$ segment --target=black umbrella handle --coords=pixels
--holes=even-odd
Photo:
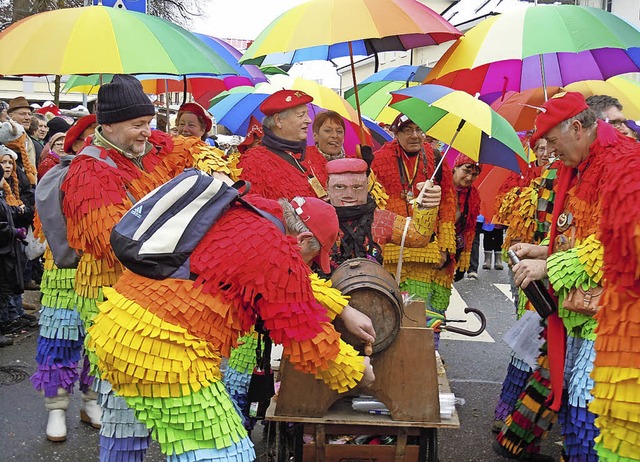
[[[475,331],[471,331],[464,329],[459,328],[446,325],[446,323],[452,321],[446,320],[443,329],[449,332],[457,333],[463,335],[473,337],[480,335],[486,328],[486,319],[483,313],[479,309],[468,307],[467,306],[464,310],[465,313],[473,312],[477,316],[480,321],[481,325],[479,329]]]

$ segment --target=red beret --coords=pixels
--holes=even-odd
[[[354,173],[366,173],[368,167],[367,163],[363,160],[358,158],[342,158],[329,161],[326,165],[326,170],[329,175],[333,174]]]
[[[301,105],[305,105],[313,101],[313,97],[299,90],[279,90],[265,99],[260,106],[260,110],[267,116],[271,116],[275,114]]]
[[[74,142],[78,139],[87,128],[93,124],[97,123],[97,119],[96,114],[91,114],[82,117],[76,121],[66,133],[64,144],[64,152],[68,153],[72,153],[72,146]]]
[[[536,117],[534,125],[535,131],[529,141],[530,148],[534,148],[537,141],[557,125],[563,121],[571,118],[588,108],[588,106],[583,95],[577,92],[560,92],[544,103]]]
[[[208,134],[211,129],[213,124],[212,119],[210,115],[200,104],[194,102],[190,102],[182,105],[179,109],[177,115],[177,120],[179,121],[182,114],[183,113],[187,112],[195,114],[198,118],[203,120],[205,125],[205,133]]]
[[[467,165],[469,164],[474,166],[480,170],[481,170],[481,168],[477,161],[475,161],[469,157],[462,153],[459,153],[454,162],[454,164],[453,168],[459,167],[459,166],[463,165]]]

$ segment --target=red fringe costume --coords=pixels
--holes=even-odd
[[[442,269],[435,269],[439,263],[441,251],[447,252],[455,261],[456,245],[455,230],[456,196],[453,186],[451,171],[445,161],[442,167],[442,196],[436,226],[436,240],[422,248],[404,248],[401,284],[401,288],[424,299],[432,310],[442,314],[448,306],[456,264],[453,260]],[[401,183],[398,160],[404,158],[404,152],[396,139],[384,144],[380,150],[376,151],[371,168],[389,196],[386,209],[406,217],[412,212],[406,201],[402,197],[403,187]],[[435,161],[431,145],[423,144],[427,165],[424,165],[422,154],[408,159],[419,162],[412,185],[412,192],[416,198],[419,192],[415,187],[417,183],[425,181],[434,173]],[[394,274],[398,262],[399,248],[396,244],[387,244],[384,249],[385,267]],[[415,163],[407,166],[409,172],[414,171]]]
[[[198,161],[204,165],[208,163],[202,157],[222,157],[222,151],[208,146],[196,138],[177,137],[173,139],[160,131],[153,131],[148,141],[152,146],[149,152],[137,160],[141,167],[114,148],[103,138],[98,130],[90,142],[99,147],[118,167],[113,169],[106,163],[87,156],[77,156],[72,162],[62,188],[64,193],[63,210],[67,223],[69,244],[83,254],[77,268],[75,283],[76,306],[87,330],[98,312],[97,303],[105,301],[102,287],[110,287],[114,285],[124,270],[115,257],[110,245],[110,234],[113,227],[132,205],[130,196],[137,200]],[[101,434],[101,453],[105,460],[141,460],[149,442],[149,433],[145,426],[134,419],[130,409],[114,395],[108,382],[100,381],[97,386],[99,394],[98,401],[103,407]],[[87,352],[92,364],[93,373],[97,373],[95,353],[89,348]],[[231,174],[231,168],[223,169],[223,173]],[[225,165],[221,160],[210,165]]]
[[[242,169],[241,178],[251,183],[251,192],[272,199],[285,198],[289,200],[296,196],[316,197],[317,195],[309,183],[307,174],[313,174],[319,181],[322,186],[326,185],[327,176],[326,171],[326,160],[318,150],[307,149],[303,161],[296,155],[299,164],[308,172],[304,173],[281,158],[264,146],[260,145],[250,149],[240,156],[238,167]]]
[[[594,398],[588,409],[597,414],[596,425],[601,433],[596,439],[596,448],[600,461],[640,461],[640,147],[619,134],[618,143],[606,148],[610,159],[604,168],[603,181],[599,182],[600,201],[601,205],[599,238],[604,248],[604,292],[601,299],[601,308],[595,317],[597,321],[594,368],[591,376],[595,382],[592,392]]]
[[[174,279],[154,280],[128,272],[108,293],[110,299],[101,306],[101,312],[90,331],[90,344],[98,353],[100,371],[154,433],[166,455],[183,455],[175,460],[252,460],[255,456],[249,439],[227,393],[221,385],[220,358],[229,355],[239,336],[248,333],[260,315],[273,341],[284,346],[284,356],[299,370],[314,374],[335,390],[343,392],[354,387],[363,377],[364,361],[353,348],[342,341],[330,322],[347,303],[327,282],[319,282],[302,259],[296,239],[285,235],[268,220],[241,206],[231,207],[205,235],[190,257],[191,271],[198,276],[195,281]],[[274,213],[279,207],[278,203],[250,195],[248,199],[258,207]]]

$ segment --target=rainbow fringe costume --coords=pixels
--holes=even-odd
[[[214,169],[232,176],[237,172],[234,165],[228,165],[221,151],[206,145],[196,138],[170,137],[164,133],[153,131],[149,141],[153,148],[141,159],[142,170],[113,147],[96,132],[93,143],[100,147],[118,165],[116,170],[105,163],[86,156],[77,156],[72,163],[62,187],[64,193],[63,212],[67,220],[69,245],[83,253],[75,274],[74,289],[74,304],[87,332],[98,312],[97,304],[105,300],[104,289],[114,285],[124,270],[113,254],[109,241],[111,230],[132,205],[130,196],[138,200],[188,167],[194,166],[206,170]],[[114,394],[108,381],[96,380],[94,387],[98,393],[98,403],[103,407],[102,426],[100,431],[101,461],[142,461],[150,440],[148,429],[137,420],[122,398]],[[91,348],[87,348],[86,352],[91,362],[91,375],[97,375],[96,358]]]
[[[239,337],[249,332],[259,314],[273,341],[283,345],[285,357],[298,369],[315,375],[340,393],[352,388],[363,378],[364,359],[349,345],[342,341],[330,322],[348,302],[329,282],[318,279],[300,257],[295,239],[285,236],[267,220],[240,206],[233,206],[207,233],[190,257],[191,272],[198,275],[194,281],[177,279],[152,280],[129,272],[111,289],[105,289],[109,299],[100,305],[100,312],[89,332],[89,346],[96,351],[100,371],[149,429],[171,461],[251,461],[256,457],[241,418],[221,380],[220,363],[222,356],[229,356]],[[249,200],[255,205],[271,212],[279,205],[255,196]]]
[[[640,460],[640,240],[640,175],[640,150],[637,144],[626,139],[627,146],[617,145],[606,168],[605,181],[600,183],[601,203],[601,224],[599,237],[604,247],[604,292],[602,296],[602,307],[595,317],[597,321],[595,348],[595,362],[591,377],[595,384],[592,391],[593,399],[589,406],[590,411],[598,415],[595,422],[600,432],[595,447],[601,462],[627,462]]]
[[[400,288],[425,300],[430,310],[443,314],[448,306],[456,264],[451,264],[440,270],[434,267],[439,263],[441,250],[455,256],[456,249],[455,227],[456,195],[453,186],[451,171],[445,162],[442,167],[442,197],[439,209],[434,241],[422,248],[405,248],[403,252],[403,263]],[[406,218],[411,213],[407,209],[407,204],[401,196],[403,189],[398,168],[398,160],[402,150],[396,140],[386,143],[376,152],[371,168],[389,196],[386,209]],[[435,168],[435,161],[432,148],[425,144],[426,166],[420,154],[412,191],[416,198],[419,191],[415,188],[416,184],[430,178]],[[399,257],[399,246],[391,243],[384,246],[385,267],[394,275]],[[464,256],[459,263],[463,266]],[[473,239],[473,236],[469,243],[469,250]],[[469,260],[467,256],[466,261],[467,267]]]

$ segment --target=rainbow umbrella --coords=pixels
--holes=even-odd
[[[484,20],[456,41],[441,58],[427,78],[424,83],[435,83],[466,91],[471,94],[516,91],[538,87],[563,86],[576,81],[590,79],[600,80],[623,73],[640,71],[640,31],[611,13],[596,8],[568,5],[539,5],[507,12]]]
[[[269,24],[259,35],[245,53],[240,62],[262,64],[264,58],[272,54],[298,51],[308,54],[300,59],[327,59],[331,57],[350,56],[353,81],[357,82],[353,59],[354,55],[363,53],[367,55],[384,51],[405,50],[442,43],[459,37],[461,33],[446,20],[418,0],[311,0],[285,12]],[[328,53],[325,58],[317,58],[318,47],[326,47]],[[362,125],[357,89],[355,95],[359,124]]]
[[[399,112],[388,106],[391,99],[391,92],[396,91],[409,86],[415,86],[422,82],[431,69],[423,66],[414,66],[404,65],[402,66],[387,68],[375,73],[357,85],[359,97],[361,113],[375,120],[389,124],[390,125]],[[345,99],[356,109],[355,88],[351,88],[345,92]]]
[[[393,92],[391,106],[405,114],[429,135],[448,144],[442,160],[446,157],[448,149],[452,147],[478,162],[502,167],[517,172],[527,163],[527,157],[516,133],[506,120],[491,109],[489,105],[464,92],[437,85],[421,85]]]
[[[105,73],[118,74],[157,73],[179,75],[202,73],[207,74],[237,74],[232,67],[194,35],[180,27],[158,17],[104,6],[92,6],[54,10],[33,15],[15,23],[0,33],[0,75],[71,75]]]

